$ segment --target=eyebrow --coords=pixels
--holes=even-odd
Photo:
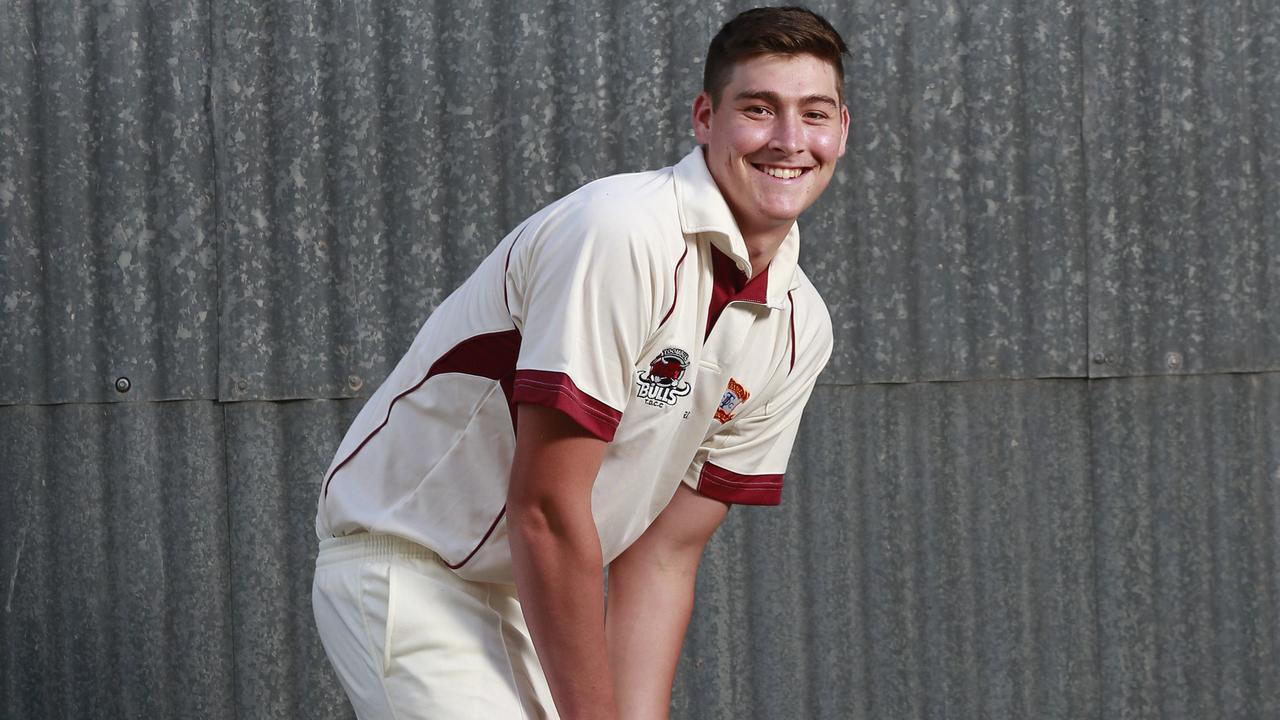
[[[763,101],[773,105],[779,105],[783,104],[782,98],[778,93],[767,90],[756,90],[748,89],[737,94],[733,100],[737,101],[755,99]],[[808,105],[816,103],[829,105],[835,108],[839,108],[839,103],[829,95],[821,94],[811,94],[801,99],[800,105]]]

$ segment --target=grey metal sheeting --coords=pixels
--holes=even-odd
[[[210,401],[171,403],[78,404],[0,408],[0,437],[4,438],[0,469],[4,501],[0,508],[0,524],[5,540],[0,562],[4,603],[0,611],[0,645],[3,649],[0,691],[0,717],[25,720],[45,718],[166,718],[231,717],[233,706],[231,581],[222,409]]]
[[[1176,378],[821,386],[811,404],[782,508],[736,508],[708,551],[675,696],[676,717],[1050,717],[1269,718],[1280,708],[1280,590],[1274,582],[1280,502],[1280,446],[1268,431],[1280,421],[1280,374]],[[314,635],[308,603],[316,480],[360,401],[283,403],[107,405],[0,410],[0,430],[18,442],[6,459],[23,483],[4,519],[21,551],[1,557],[0,569],[12,588],[3,622],[7,717],[232,716],[345,718],[346,708]],[[190,438],[204,435],[207,448],[191,448]]]
[[[845,91],[853,114],[849,150],[828,192],[804,220],[804,264],[830,305],[838,343],[797,445],[781,509],[736,509],[707,552],[673,704],[676,717],[853,718],[1020,717],[1269,718],[1280,716],[1280,327],[1280,70],[1280,6],[1274,3],[865,0],[816,4],[852,41]],[[597,176],[670,164],[691,147],[687,116],[708,38],[742,3],[455,3],[435,1],[21,2],[0,4],[0,373],[0,535],[1,717],[350,717],[312,628],[307,586],[315,550],[311,520],[319,476],[347,422],[405,348],[421,322],[507,230],[542,204]]]
[[[213,398],[216,387],[218,326],[212,140],[207,109],[210,65],[207,4],[203,2],[164,2],[143,8],[124,3],[82,5],[60,2],[5,2],[0,11],[0,222],[0,373],[10,380],[0,385],[0,404]],[[122,376],[132,383],[128,395],[119,395],[113,385]]]
[[[311,584],[317,548],[314,526],[318,482],[345,430],[363,402],[349,401],[245,402],[226,406],[227,484],[230,523],[231,605],[234,626],[236,709],[238,718],[337,718],[350,716],[350,706],[320,647],[311,611]]]
[[[678,678],[680,718],[729,718],[746,709],[759,718],[1077,718],[1094,716],[1098,705],[1093,567],[1093,498],[1089,476],[1088,386],[1085,381],[995,382],[819,387],[808,409],[780,509],[735,508],[710,547],[700,581],[694,623]]]
[[[1078,46],[1083,10],[1077,3],[975,3],[969,11],[949,2],[860,2],[839,27],[852,28],[846,86],[851,116],[849,154],[813,218],[801,224],[806,242],[803,262],[830,305],[838,344],[826,381],[845,383],[992,378],[1067,377],[1086,375],[1087,310],[1084,217],[1084,152],[1079,131],[1084,99],[1079,92],[1081,58]]]
[[[1094,455],[1098,629],[1103,690],[1102,717],[1217,718],[1280,718],[1280,475],[1280,373],[1180,378],[1143,378],[1098,382],[1090,404]]]
[[[222,260],[222,399],[360,396],[366,383],[384,375],[422,319],[519,220],[560,194],[603,174],[668,165],[691,148],[686,107],[699,88],[698,59],[715,27],[708,12],[692,26],[663,8],[552,6],[476,22],[475,11],[304,4],[285,13],[265,3],[229,2],[215,23],[225,64],[215,84],[222,214],[228,220]],[[939,3],[916,15],[906,3],[831,12],[838,25],[857,28],[846,87],[854,115],[849,158],[826,196],[806,222],[805,265],[828,294],[841,349],[827,374],[832,382],[865,382],[1004,377],[1059,377],[1087,375],[1085,255],[1079,40],[1083,11],[982,5],[971,18]],[[661,27],[671,47],[641,43],[642,37],[618,28]]]
[[[1276,3],[1123,1],[1091,3],[1085,34],[1085,135],[1089,161],[1089,343],[1094,377],[1280,369],[1280,158],[1280,7]]]

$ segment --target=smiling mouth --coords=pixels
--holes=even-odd
[[[753,164],[756,169],[772,177],[780,179],[792,179],[797,178],[808,171],[810,168],[787,168]]]

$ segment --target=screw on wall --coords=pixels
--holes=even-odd
[[[363,380],[358,376],[353,374],[348,376],[347,381],[348,388],[353,392],[357,392],[363,387]]]
[[[127,393],[131,388],[131,382],[126,376],[121,376],[115,380],[114,387],[117,392],[121,394]]]
[[[1093,356],[1093,363],[1099,365],[1104,365],[1110,363],[1110,356],[1105,353],[1101,352],[1096,352]]]
[[[1183,358],[1181,354],[1177,352],[1168,352],[1165,357],[1166,366],[1172,370],[1178,370],[1182,368],[1183,364]]]

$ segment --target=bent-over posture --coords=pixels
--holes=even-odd
[[[823,18],[799,8],[766,8],[745,12],[727,23],[709,45],[702,90],[691,106],[696,148],[671,168],[599,179],[545,207],[513,229],[465,282],[426,320],[411,347],[354,421],[323,480],[316,525],[320,541],[313,597],[317,625],[328,656],[360,718],[666,718],[680,648],[693,605],[695,574],[704,546],[733,503],[776,505],[803,408],[832,348],[830,317],[814,288],[798,266],[798,217],[826,188],[844,148],[849,119],[841,94],[844,41]],[[601,584],[609,566],[608,608]]]

